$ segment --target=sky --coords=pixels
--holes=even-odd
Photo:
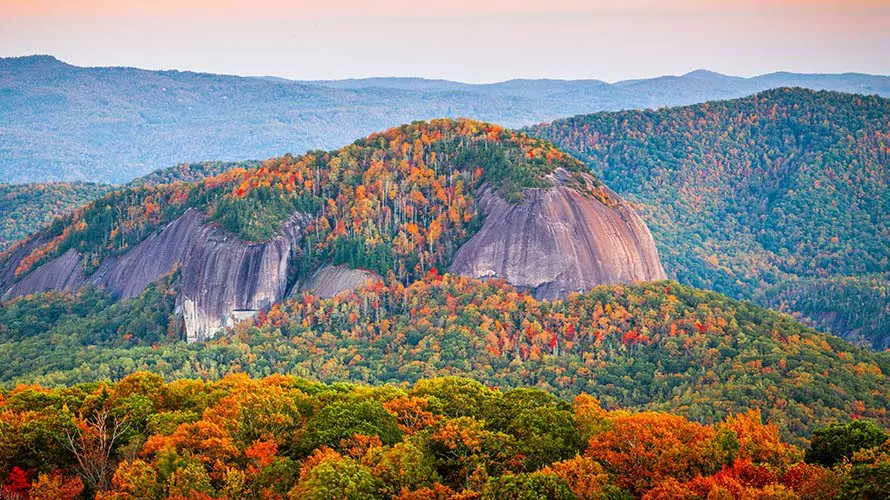
[[[78,66],[130,66],[151,69],[174,69],[244,75],[267,75],[304,80],[354,78],[377,76],[415,76],[473,82],[488,82],[519,78],[599,79],[609,81],[682,73],[701,68],[739,76],[751,76],[777,71],[817,73],[857,72],[890,75],[890,0],[676,0],[585,0],[380,0],[376,1],[228,0],[0,0],[0,56],[48,54]]]

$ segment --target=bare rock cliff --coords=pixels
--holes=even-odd
[[[480,200],[480,207],[486,215],[483,227],[455,253],[450,272],[480,278],[502,278],[516,286],[533,290],[537,298],[561,298],[574,291],[583,291],[602,284],[666,279],[652,236],[645,223],[627,204],[611,191],[607,191],[616,204],[610,206],[567,185],[568,175],[563,171],[557,171],[551,177],[553,188],[526,190],[520,203],[512,204],[502,199],[488,187],[484,187]]]
[[[5,297],[10,287],[15,283],[17,278],[15,272],[22,259],[23,259],[41,245],[45,244],[47,240],[44,238],[34,238],[15,245],[8,251],[9,253],[7,258],[0,266],[0,297]]]
[[[203,214],[197,210],[191,209],[158,232],[154,233],[121,256],[106,260],[90,278],[90,282],[104,286],[114,297],[122,300],[132,298],[142,293],[149,284],[169,273],[177,266],[184,263],[203,229]]]
[[[61,290],[70,291],[78,289],[85,280],[81,256],[74,249],[70,249],[63,254],[47,262],[8,288],[2,297],[9,298],[52,290]],[[14,262],[16,266],[21,259]],[[12,267],[13,274],[16,268]]]
[[[292,250],[296,244],[305,221],[299,214],[286,223],[277,237],[267,243],[246,243],[215,226],[203,226],[182,267],[181,285],[179,304],[182,311],[189,341],[202,341],[211,336],[220,328],[250,317],[260,310],[268,307],[285,296],[287,285],[287,269]]]
[[[356,289],[368,282],[381,279],[376,273],[359,269],[353,269],[343,265],[321,267],[306,280],[293,288],[291,296],[304,292],[309,292],[322,298],[330,298],[342,292]]]
[[[41,242],[36,240],[15,251],[0,270],[0,282],[4,289],[3,298],[10,298],[48,290],[76,290],[87,282],[103,286],[117,299],[127,299],[139,295],[151,283],[180,267],[181,278],[178,306],[183,315],[188,341],[202,341],[211,336],[220,328],[250,317],[260,310],[283,298],[286,294],[288,261],[307,217],[297,214],[285,223],[278,236],[267,243],[245,243],[214,224],[205,224],[203,214],[196,210],[188,210],[181,216],[120,256],[108,259],[88,278],[84,274],[81,255],[72,249],[42,265],[16,282],[15,269],[21,260]]]

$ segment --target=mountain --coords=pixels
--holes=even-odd
[[[361,139],[339,150],[276,158],[249,169],[236,167],[194,183],[179,182],[119,189],[55,221],[47,229],[15,245],[0,258],[0,279],[5,299],[0,311],[0,353],[6,360],[0,379],[9,382],[69,383],[124,376],[137,369],[153,369],[171,377],[199,375],[212,378],[239,371],[255,374],[295,373],[326,381],[414,381],[424,377],[463,373],[495,386],[539,385],[565,397],[591,391],[607,406],[675,411],[690,418],[715,422],[730,413],[760,407],[788,439],[804,439],[815,426],[854,415],[886,420],[888,358],[816,332],[784,315],[662,279],[665,275],[649,230],[629,204],[598,180],[585,165],[543,140],[471,119],[412,123]],[[596,285],[656,280],[649,284]]]
[[[414,123],[365,138],[339,150],[272,159],[253,169],[235,168],[193,184],[136,185],[113,192],[53,222],[47,229],[12,246],[0,258],[0,286],[6,299],[49,290],[74,291],[88,284],[101,285],[117,300],[137,297],[152,283],[178,269],[181,274],[176,307],[183,316],[189,341],[209,339],[219,328],[251,316],[290,295],[309,290],[323,296],[390,274],[407,284],[435,268],[475,277],[502,278],[541,297],[556,298],[606,283],[664,279],[665,275],[648,229],[628,205],[589,173],[583,164],[543,141],[482,122],[440,120]]]
[[[584,115],[533,127],[530,132],[548,139],[587,163],[594,173],[634,205],[653,232],[668,275],[679,281],[791,313],[809,324],[881,350],[890,346],[890,312],[887,283],[890,266],[890,141],[890,100],[878,97],[794,89],[776,89],[747,98],[653,111],[630,111]]]
[[[445,117],[469,117],[516,127],[593,111],[670,106],[743,96],[778,86],[797,86],[890,96],[890,77],[857,74],[823,75],[774,74],[745,79],[698,71],[683,76],[621,82],[610,84],[601,81],[521,80],[475,85],[437,80],[390,78],[307,82],[291,81],[278,78],[242,77],[173,71],[151,71],[129,68],[85,68],[69,65],[48,55],[0,59],[0,152],[0,182],[81,181],[123,183],[161,167],[185,161],[194,162],[209,159],[232,161],[275,156],[287,151],[337,148],[369,133],[415,120]]]
[[[89,202],[101,197],[119,186],[104,184],[73,182],[51,182],[49,183],[0,184],[0,253],[15,242],[31,235],[58,218]],[[195,164],[182,164],[159,170],[129,182],[126,186],[146,186],[182,182],[194,182],[209,176],[215,175],[237,166],[246,167],[257,166],[258,162],[203,162]]]
[[[542,139],[479,121],[445,119],[408,124],[369,136],[340,149],[275,158],[249,168],[235,167],[193,182],[164,182],[193,170],[155,175],[163,181],[119,188],[61,218],[0,255],[0,388],[0,465],[21,468],[3,484],[77,489],[62,476],[27,477],[35,463],[71,464],[71,454],[95,444],[93,429],[118,422],[127,445],[98,456],[129,456],[137,468],[101,480],[138,498],[145,478],[158,477],[168,488],[213,473],[204,491],[223,489],[242,498],[239,475],[223,465],[232,456],[254,474],[279,448],[273,436],[289,436],[280,453],[313,469],[312,453],[342,452],[358,460],[369,449],[400,444],[399,422],[421,424],[444,412],[459,420],[442,432],[442,444],[467,436],[471,465],[437,462],[448,486],[489,483],[488,466],[501,463],[527,474],[582,452],[597,463],[662,453],[655,441],[609,455],[609,445],[652,435],[665,439],[678,473],[669,484],[612,468],[601,480],[616,494],[702,490],[691,468],[710,478],[754,453],[753,440],[770,444],[756,460],[775,477],[771,490],[801,454],[782,442],[805,446],[816,429],[855,418],[888,426],[890,352],[872,352],[801,324],[788,315],[667,280],[651,234],[631,204],[607,187],[586,165]],[[240,405],[219,388],[248,383],[244,375],[269,377],[266,387],[245,386],[244,395],[266,398],[245,410],[246,421],[213,417],[216,410],[232,417]],[[387,410],[384,384],[413,384],[418,392]],[[564,398],[579,397],[589,418],[575,431],[567,405],[542,391]],[[269,477],[296,477],[296,466],[287,461]],[[473,432],[508,434],[489,448]],[[874,456],[858,466],[866,476],[884,465]],[[677,453],[688,448],[706,462],[678,462]],[[441,445],[411,439],[419,457]],[[289,492],[300,498],[309,486],[294,479]],[[483,449],[499,450],[494,460],[478,462]],[[837,477],[853,477],[852,464],[844,464]],[[380,420],[393,432],[380,432],[368,423]],[[277,427],[271,436],[261,429],[262,421]],[[330,384],[326,386],[281,375],[298,376]],[[653,416],[652,411],[672,412],[672,418]],[[797,474],[787,487],[805,482]],[[370,385],[353,389],[345,381]]]

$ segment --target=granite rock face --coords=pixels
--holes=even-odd
[[[203,226],[182,267],[180,295],[178,299],[185,323],[188,341],[202,341],[212,336],[218,329],[250,317],[262,309],[267,308],[284,297],[287,290],[287,271],[289,259],[307,219],[301,215],[296,215],[283,226],[278,236],[266,243],[246,243],[215,226]]]
[[[542,299],[562,298],[574,291],[583,291],[602,284],[658,280],[666,278],[652,237],[646,225],[630,206],[611,191],[607,191],[614,206],[610,206],[567,185],[569,177],[566,172],[559,170],[550,176],[553,186],[549,188],[525,190],[522,202],[514,204],[508,203],[487,186],[481,187],[480,208],[485,214],[484,226],[455,253],[450,272],[477,278],[501,278],[518,287],[533,290],[536,297]],[[592,178],[585,176],[585,182],[592,183]]]
[[[49,261],[10,286],[3,295],[4,299],[52,290],[72,291],[78,289],[85,280],[81,256],[74,249],[70,249],[61,255]],[[4,271],[11,270],[13,276],[16,267],[21,258],[11,262]]]
[[[292,296],[304,292],[309,292],[321,298],[330,298],[342,292],[356,289],[369,282],[379,280],[379,275],[369,271],[350,268],[344,265],[324,266],[315,271],[305,282],[297,284],[291,292]]]
[[[15,283],[17,278],[15,272],[22,259],[28,255],[35,249],[48,241],[44,238],[34,238],[15,245],[8,250],[9,254],[5,261],[0,266],[0,297],[5,297],[10,287]]]
[[[142,293],[148,285],[172,271],[177,265],[181,265],[187,261],[187,257],[197,241],[203,229],[203,214],[197,210],[191,209],[158,232],[154,233],[118,258],[107,259],[90,278],[90,282],[104,286],[115,298],[123,300],[135,297]]]
[[[20,261],[39,243],[27,244],[15,252],[0,271],[0,278],[5,289],[4,299],[49,290],[76,290],[87,282],[103,286],[117,299],[127,299],[140,295],[148,285],[179,267],[181,271],[180,293],[177,299],[177,306],[183,315],[188,342],[202,341],[212,336],[218,329],[250,317],[285,296],[287,285],[287,265],[307,217],[298,213],[284,224],[278,236],[267,243],[245,243],[214,224],[205,224],[203,214],[196,210],[188,210],[184,214],[119,257],[107,259],[90,277],[84,276],[81,256],[73,249],[35,269],[16,282],[14,271]]]

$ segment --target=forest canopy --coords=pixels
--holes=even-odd
[[[885,274],[890,267],[890,100],[881,97],[797,89],[774,89],[746,98],[665,109],[598,113],[559,120],[529,129],[532,134],[548,139],[585,162],[606,184],[635,205],[652,231],[668,276],[687,284],[716,291],[790,313],[816,327],[878,349],[890,347],[890,318],[887,311],[888,282]]]
[[[813,429],[837,420],[862,417],[888,424],[890,356],[856,348],[840,339],[813,331],[787,316],[717,294],[669,282],[605,286],[558,301],[541,301],[500,281],[486,282],[432,272],[408,287],[394,277],[327,300],[307,294],[286,301],[201,345],[181,342],[182,321],[175,312],[175,276],[162,281],[131,301],[113,302],[99,289],[87,288],[75,295],[52,293],[17,299],[0,309],[0,380],[9,385],[35,382],[51,386],[120,378],[138,370],[150,370],[172,380],[180,377],[218,379],[229,374],[295,374],[329,383],[348,381],[374,384],[418,381],[422,378],[460,374],[500,388],[535,386],[569,399],[583,392],[596,396],[606,408],[670,411],[697,421],[715,423],[730,414],[757,408],[780,429],[783,438],[802,444]]]
[[[868,429],[875,438],[867,442],[846,439],[847,452],[838,464],[809,463],[810,452],[780,441],[778,428],[754,410],[731,415],[709,426],[670,413],[605,410],[595,398],[582,393],[570,403],[537,388],[493,389],[468,379],[449,377],[420,380],[409,386],[367,386],[343,383],[327,385],[285,375],[254,379],[235,374],[216,382],[183,379],[168,383],[158,376],[140,371],[113,384],[102,382],[55,389],[26,384],[0,394],[0,468],[7,476],[0,489],[5,497],[72,499],[91,493],[102,499],[209,498],[411,499],[754,498],[878,498],[887,494],[890,481],[890,435],[872,423],[859,420],[852,425]],[[846,428],[852,424],[838,424],[828,429]]]

